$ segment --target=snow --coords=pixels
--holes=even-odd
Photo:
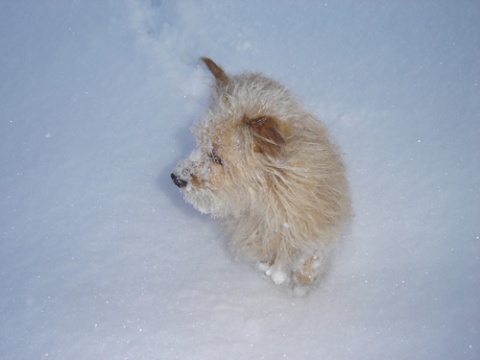
[[[0,2],[0,344],[0,359],[480,359],[480,23],[480,5],[475,2],[430,1],[410,2],[217,1],[209,0],[156,1],[136,0],[103,2],[18,0]],[[292,297],[231,256],[217,223],[186,205],[168,176],[176,163],[195,147],[189,128],[202,117],[208,98],[210,77],[197,58],[208,55],[230,72],[260,71],[286,84],[312,111],[322,118],[343,150],[349,170],[356,213],[351,234],[337,250],[329,273],[317,290],[302,298]]]

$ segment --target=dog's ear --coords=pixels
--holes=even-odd
[[[292,132],[291,126],[273,117],[264,116],[251,119],[244,119],[244,122],[249,129],[254,141],[254,152],[262,153],[269,157],[276,158],[285,155],[285,145]]]
[[[202,60],[209,70],[214,76],[215,77],[217,86],[222,86],[228,83],[229,79],[227,75],[221,67],[217,65],[214,61],[210,59],[205,57],[201,57],[200,59]]]

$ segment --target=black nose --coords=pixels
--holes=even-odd
[[[171,175],[170,175],[175,185],[180,188],[183,188],[187,186],[187,181],[184,180],[178,177],[175,173],[171,173]]]

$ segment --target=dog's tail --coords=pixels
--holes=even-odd
[[[228,83],[229,79],[225,71],[212,60],[210,58],[204,57],[199,58],[202,60],[209,70],[214,76],[216,80],[217,85],[220,86],[224,85]]]

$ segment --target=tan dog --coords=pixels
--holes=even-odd
[[[203,213],[208,213],[223,220],[232,238],[232,246],[235,252],[244,258],[256,261],[260,270],[277,284],[291,284],[296,293],[305,292],[319,277],[323,271],[330,251],[350,215],[350,199],[345,170],[339,151],[329,139],[325,128],[310,114],[306,112],[292,95],[279,83],[256,73],[247,73],[236,76],[227,74],[211,59],[201,58],[216,79],[212,99],[204,121],[193,129],[199,147],[187,159],[180,163],[171,175],[172,180],[182,191],[186,200]]]

